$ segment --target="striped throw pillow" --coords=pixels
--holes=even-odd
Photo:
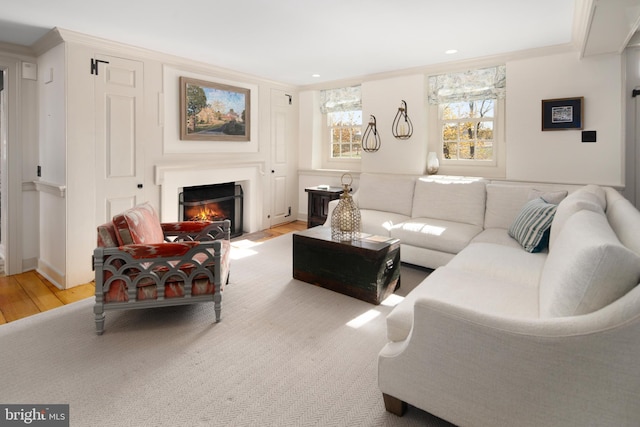
[[[557,206],[546,202],[541,198],[536,198],[526,203],[508,230],[509,235],[519,242],[522,247],[528,252],[539,252],[547,247],[548,241],[548,234]]]

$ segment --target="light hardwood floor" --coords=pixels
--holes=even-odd
[[[45,277],[34,271],[29,271],[21,274],[0,277],[0,324],[7,323],[93,296],[95,292],[94,282],[92,282],[65,290],[61,290],[51,283]],[[268,229],[258,233],[249,234],[245,237],[256,241],[264,241],[294,231],[306,229],[306,222],[296,221]]]

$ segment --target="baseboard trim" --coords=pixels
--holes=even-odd
[[[66,289],[65,282],[66,284],[66,279],[65,275],[61,273],[47,263],[40,259],[39,258],[38,265],[36,271],[43,276],[58,288],[62,290]]]

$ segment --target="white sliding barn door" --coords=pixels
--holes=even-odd
[[[143,66],[142,62],[103,55],[96,55],[97,73],[95,77],[96,141],[96,181],[97,223],[103,223],[111,219],[116,214],[139,203],[144,193],[143,186],[144,182],[143,169],[144,164],[141,126],[143,103]]]

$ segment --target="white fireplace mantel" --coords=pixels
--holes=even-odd
[[[260,221],[262,209],[262,191],[265,175],[265,164],[261,162],[253,162],[218,165],[220,164],[202,163],[159,164],[155,166],[155,184],[160,187],[160,214],[162,222],[169,222],[178,221],[180,212],[179,201],[179,195],[184,187],[217,184],[229,182],[235,182],[242,186],[244,195],[244,215],[243,220],[245,232],[255,232],[261,229]]]

